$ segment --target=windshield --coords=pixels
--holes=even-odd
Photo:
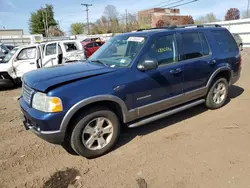
[[[142,37],[124,36],[120,35],[122,36],[117,36],[113,38],[108,41],[97,51],[89,58],[90,62],[96,63],[97,62],[101,62],[106,65],[113,68],[116,67],[129,67],[134,59],[138,54],[142,48],[145,43],[146,39],[146,37]]]
[[[4,58],[1,62],[2,63],[7,63],[12,57],[18,49],[19,48],[15,48],[11,50]]]

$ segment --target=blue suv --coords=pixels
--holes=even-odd
[[[236,82],[240,78],[241,62],[241,56],[235,40],[228,30],[217,25],[201,25],[199,26],[187,26],[151,29],[122,34],[114,37],[107,42],[86,61],[73,64],[63,65],[51,68],[46,68],[27,73],[23,78],[22,95],[20,99],[20,103],[24,125],[28,129],[49,142],[69,147],[78,154],[88,158],[98,157],[108,152],[116,143],[120,134],[121,126],[137,127],[203,103],[210,109],[217,109],[224,105],[228,95],[228,87]]]

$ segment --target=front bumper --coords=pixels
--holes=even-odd
[[[11,79],[1,79],[0,77],[0,87],[8,87],[13,86],[13,80]]]
[[[26,130],[30,130],[34,133],[39,137],[51,143],[56,144],[62,144],[64,140],[65,134],[65,132],[60,131],[60,125],[61,121],[64,116],[64,113],[60,114],[60,113],[55,114],[51,114],[40,112],[28,106],[26,102],[24,101],[22,97],[20,99],[21,112],[22,111],[21,115],[21,119],[23,123]]]

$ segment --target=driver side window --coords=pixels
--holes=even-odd
[[[174,35],[169,35],[165,36],[161,36],[157,38],[156,39],[150,47],[149,52],[146,57],[146,59],[154,59],[158,61],[159,66],[168,64],[172,63],[177,62],[177,55],[176,44],[175,40]]]

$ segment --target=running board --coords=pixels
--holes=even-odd
[[[179,107],[168,111],[166,111],[160,114],[155,115],[139,121],[135,123],[131,124],[128,125],[129,128],[133,128],[136,127],[152,122],[163,118],[174,114],[185,110],[198,105],[203,103],[206,101],[203,99],[196,101]]]

